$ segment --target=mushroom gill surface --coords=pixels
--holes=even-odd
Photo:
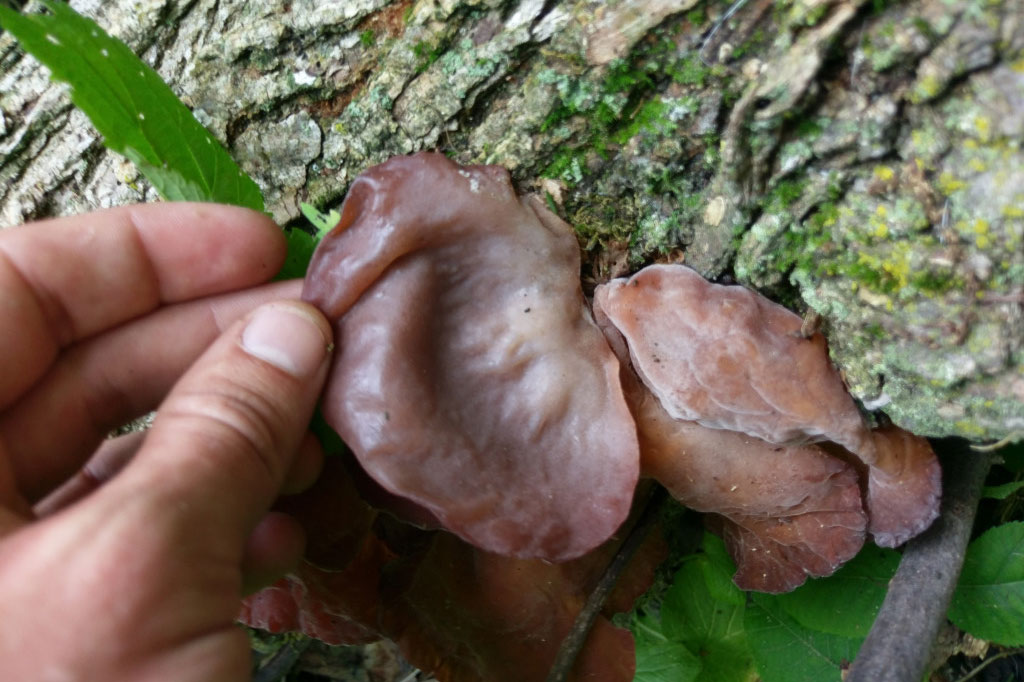
[[[561,561],[577,557],[605,541],[627,516],[638,476],[639,458],[635,427],[619,385],[617,360],[591,318],[581,292],[579,250],[571,229],[536,200],[516,198],[506,170],[493,166],[460,167],[437,153],[394,158],[356,179],[344,203],[340,223],[318,246],[307,275],[302,295],[333,319],[338,348],[324,397],[323,412],[367,472],[380,486],[425,508],[448,529],[482,549],[508,556]]]

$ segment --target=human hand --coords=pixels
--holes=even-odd
[[[322,453],[306,429],[327,371],[332,328],[315,309],[296,300],[299,282],[252,287],[271,278],[284,260],[285,244],[280,230],[264,217],[244,209],[198,204],[157,204],[129,207],[0,231],[0,554],[0,678],[15,680],[247,680],[250,662],[247,637],[233,625],[243,593],[278,576],[300,557],[304,536],[293,519],[266,511],[279,494],[300,490],[316,478]],[[160,405],[150,430],[104,442],[109,430]]]

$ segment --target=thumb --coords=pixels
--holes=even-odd
[[[177,383],[161,406],[138,454],[117,481],[129,491],[143,491],[150,504],[156,505],[170,521],[192,529],[201,528],[208,541],[240,548],[279,493],[306,431],[326,375],[332,342],[332,327],[316,308],[296,300],[263,305],[223,334]]]

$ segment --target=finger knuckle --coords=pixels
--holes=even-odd
[[[284,475],[284,463],[280,453],[286,447],[284,435],[286,420],[281,407],[263,392],[244,384],[218,388],[208,387],[182,395],[174,408],[179,416],[190,416],[199,421],[202,436],[218,453],[218,458],[249,472],[255,467],[273,482],[279,481]]]

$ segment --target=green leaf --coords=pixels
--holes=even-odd
[[[875,618],[887,591],[887,587],[899,563],[900,555],[895,551],[868,545],[860,553],[830,577],[810,580],[795,591],[777,596],[778,603],[790,616],[809,629],[852,638],[862,638],[866,636]]]
[[[304,202],[300,202],[300,209],[302,213],[317,229],[315,241],[318,242],[331,230],[337,225],[341,217],[338,211],[332,209],[326,214],[321,212],[313,206]]]
[[[652,617],[645,615],[637,619],[631,626],[636,645],[636,668],[634,682],[697,682],[702,668],[701,661],[680,642],[670,640],[663,634],[660,623]]]
[[[1019,481],[1014,481],[999,485],[989,486],[985,486],[982,491],[982,497],[992,499],[1003,500],[1023,487],[1024,487],[1024,480]]]
[[[300,203],[300,209],[303,214],[316,228],[316,235],[311,235],[302,229],[294,227],[289,229],[286,234],[288,245],[286,260],[281,270],[277,275],[278,280],[304,277],[307,271],[309,263],[317,246],[322,239],[340,221],[340,214],[334,210],[324,214],[308,203]]]
[[[20,41],[24,49],[50,69],[53,79],[70,84],[70,99],[86,114],[103,137],[106,146],[130,159],[164,198],[172,200],[211,201],[239,205],[262,211],[263,203],[259,188],[239,167],[213,136],[201,125],[155,72],[120,41],[106,34],[95,22],[76,13],[65,3],[52,0],[41,0],[49,13],[24,15],[0,5],[0,24]]]
[[[746,608],[745,627],[750,647],[757,665],[757,670],[763,682],[841,682],[842,672],[855,658],[861,640],[810,630],[802,626],[782,608],[777,598],[771,595],[753,594],[753,603]]]
[[[755,679],[753,663],[743,626],[744,605],[738,605],[716,600],[708,589],[705,574],[724,571],[706,556],[699,555],[683,565],[674,578],[673,584],[666,593],[661,609],[663,631],[670,640],[681,642],[702,661],[702,670],[697,679],[701,682],[744,682]]]
[[[745,593],[737,587],[731,578],[735,571],[735,564],[727,551],[723,540],[712,533],[706,532],[702,540],[702,548],[705,560],[700,562],[706,585],[713,599],[725,603],[736,605],[742,605],[746,603]]]
[[[1006,646],[1024,645],[1024,522],[1013,522],[991,528],[969,545],[958,585],[953,597],[949,618],[960,628],[978,638]]]
[[[312,235],[300,228],[294,227],[286,231],[287,249],[286,259],[281,269],[275,277],[279,280],[301,278],[305,275],[310,261],[318,243]]]

